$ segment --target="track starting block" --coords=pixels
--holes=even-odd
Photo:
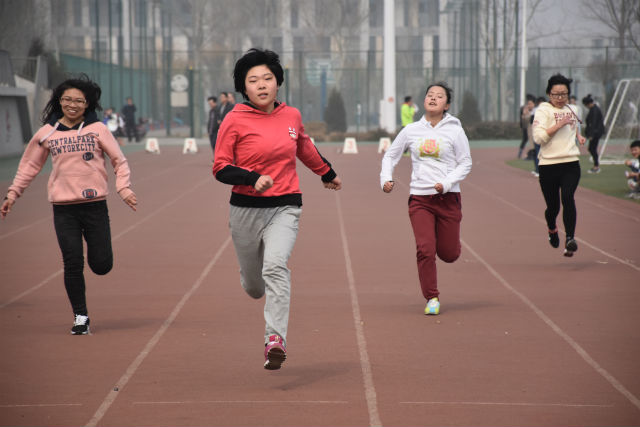
[[[196,141],[194,138],[185,138],[184,143],[183,150],[183,154],[185,154],[189,153],[194,154],[198,152],[198,149]]]
[[[391,139],[388,137],[383,137],[379,139],[378,153],[383,153],[387,151],[391,144]]]
[[[347,154],[357,154],[358,152],[357,146],[356,139],[352,137],[347,137],[345,139],[343,148],[342,153]]]

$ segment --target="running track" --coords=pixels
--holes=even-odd
[[[236,261],[227,226],[229,187],[216,182],[210,174],[210,156],[205,147],[198,155],[182,155],[180,147],[168,145],[159,156],[138,152],[128,154],[140,206],[135,214],[113,195],[109,200],[116,265],[110,274],[101,278],[86,270],[92,336],[69,336],[72,318],[62,283],[62,265],[46,194],[46,176],[39,176],[0,227],[1,284],[0,291],[0,426],[259,426],[413,426],[417,425],[480,426],[632,426],[640,423],[640,265],[637,235],[640,228],[640,205],[582,189],[577,190],[579,252],[569,260],[547,244],[541,193],[531,174],[504,165],[514,149],[473,149],[474,169],[463,185],[462,255],[455,264],[439,263],[442,315],[426,318],[417,281],[413,238],[407,214],[409,163],[405,158],[397,168],[397,188],[387,196],[378,187],[380,157],[374,145],[360,145],[360,155],[338,154],[335,145],[319,146],[341,176],[345,187],[338,193],[322,189],[319,178],[300,167],[304,206],[300,232],[291,262],[293,285],[288,360],[279,372],[262,369],[263,300],[251,300],[240,288]]]

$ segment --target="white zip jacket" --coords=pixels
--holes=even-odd
[[[434,187],[438,183],[443,184],[443,193],[452,192],[460,192],[460,182],[467,176],[471,169],[472,162],[468,140],[459,120],[446,112],[443,118],[434,128],[423,116],[419,121],[410,124],[403,128],[383,157],[380,178],[380,184],[382,188],[385,182],[393,180],[393,171],[406,149],[410,148],[412,163],[412,171],[410,187],[410,195],[429,195],[438,194]]]

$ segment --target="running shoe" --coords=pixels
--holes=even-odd
[[[71,335],[85,335],[90,333],[89,324],[90,326],[90,320],[88,316],[75,314],[74,324],[71,330]]]
[[[550,245],[554,248],[558,248],[560,242],[557,228],[553,231],[549,231],[548,233],[548,237]]]
[[[429,300],[426,306],[424,311],[425,315],[438,315],[439,313],[440,307],[440,303],[437,297],[434,297]]]
[[[572,257],[574,253],[575,252],[576,252],[578,248],[577,243],[574,238],[568,238],[566,242],[564,254],[564,256],[568,257]]]
[[[286,350],[283,341],[281,337],[277,335],[270,335],[269,338],[269,342],[265,345],[265,349],[264,353],[265,359],[264,368],[270,370],[275,370],[279,369],[286,358]]]
[[[600,172],[600,168],[598,167],[594,167],[590,169],[589,168],[588,173],[593,174],[601,173]]]

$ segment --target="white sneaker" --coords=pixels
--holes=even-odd
[[[89,327],[90,321],[89,317],[82,315],[75,315],[74,325],[71,330],[71,334],[76,335],[85,335],[90,333]]]

